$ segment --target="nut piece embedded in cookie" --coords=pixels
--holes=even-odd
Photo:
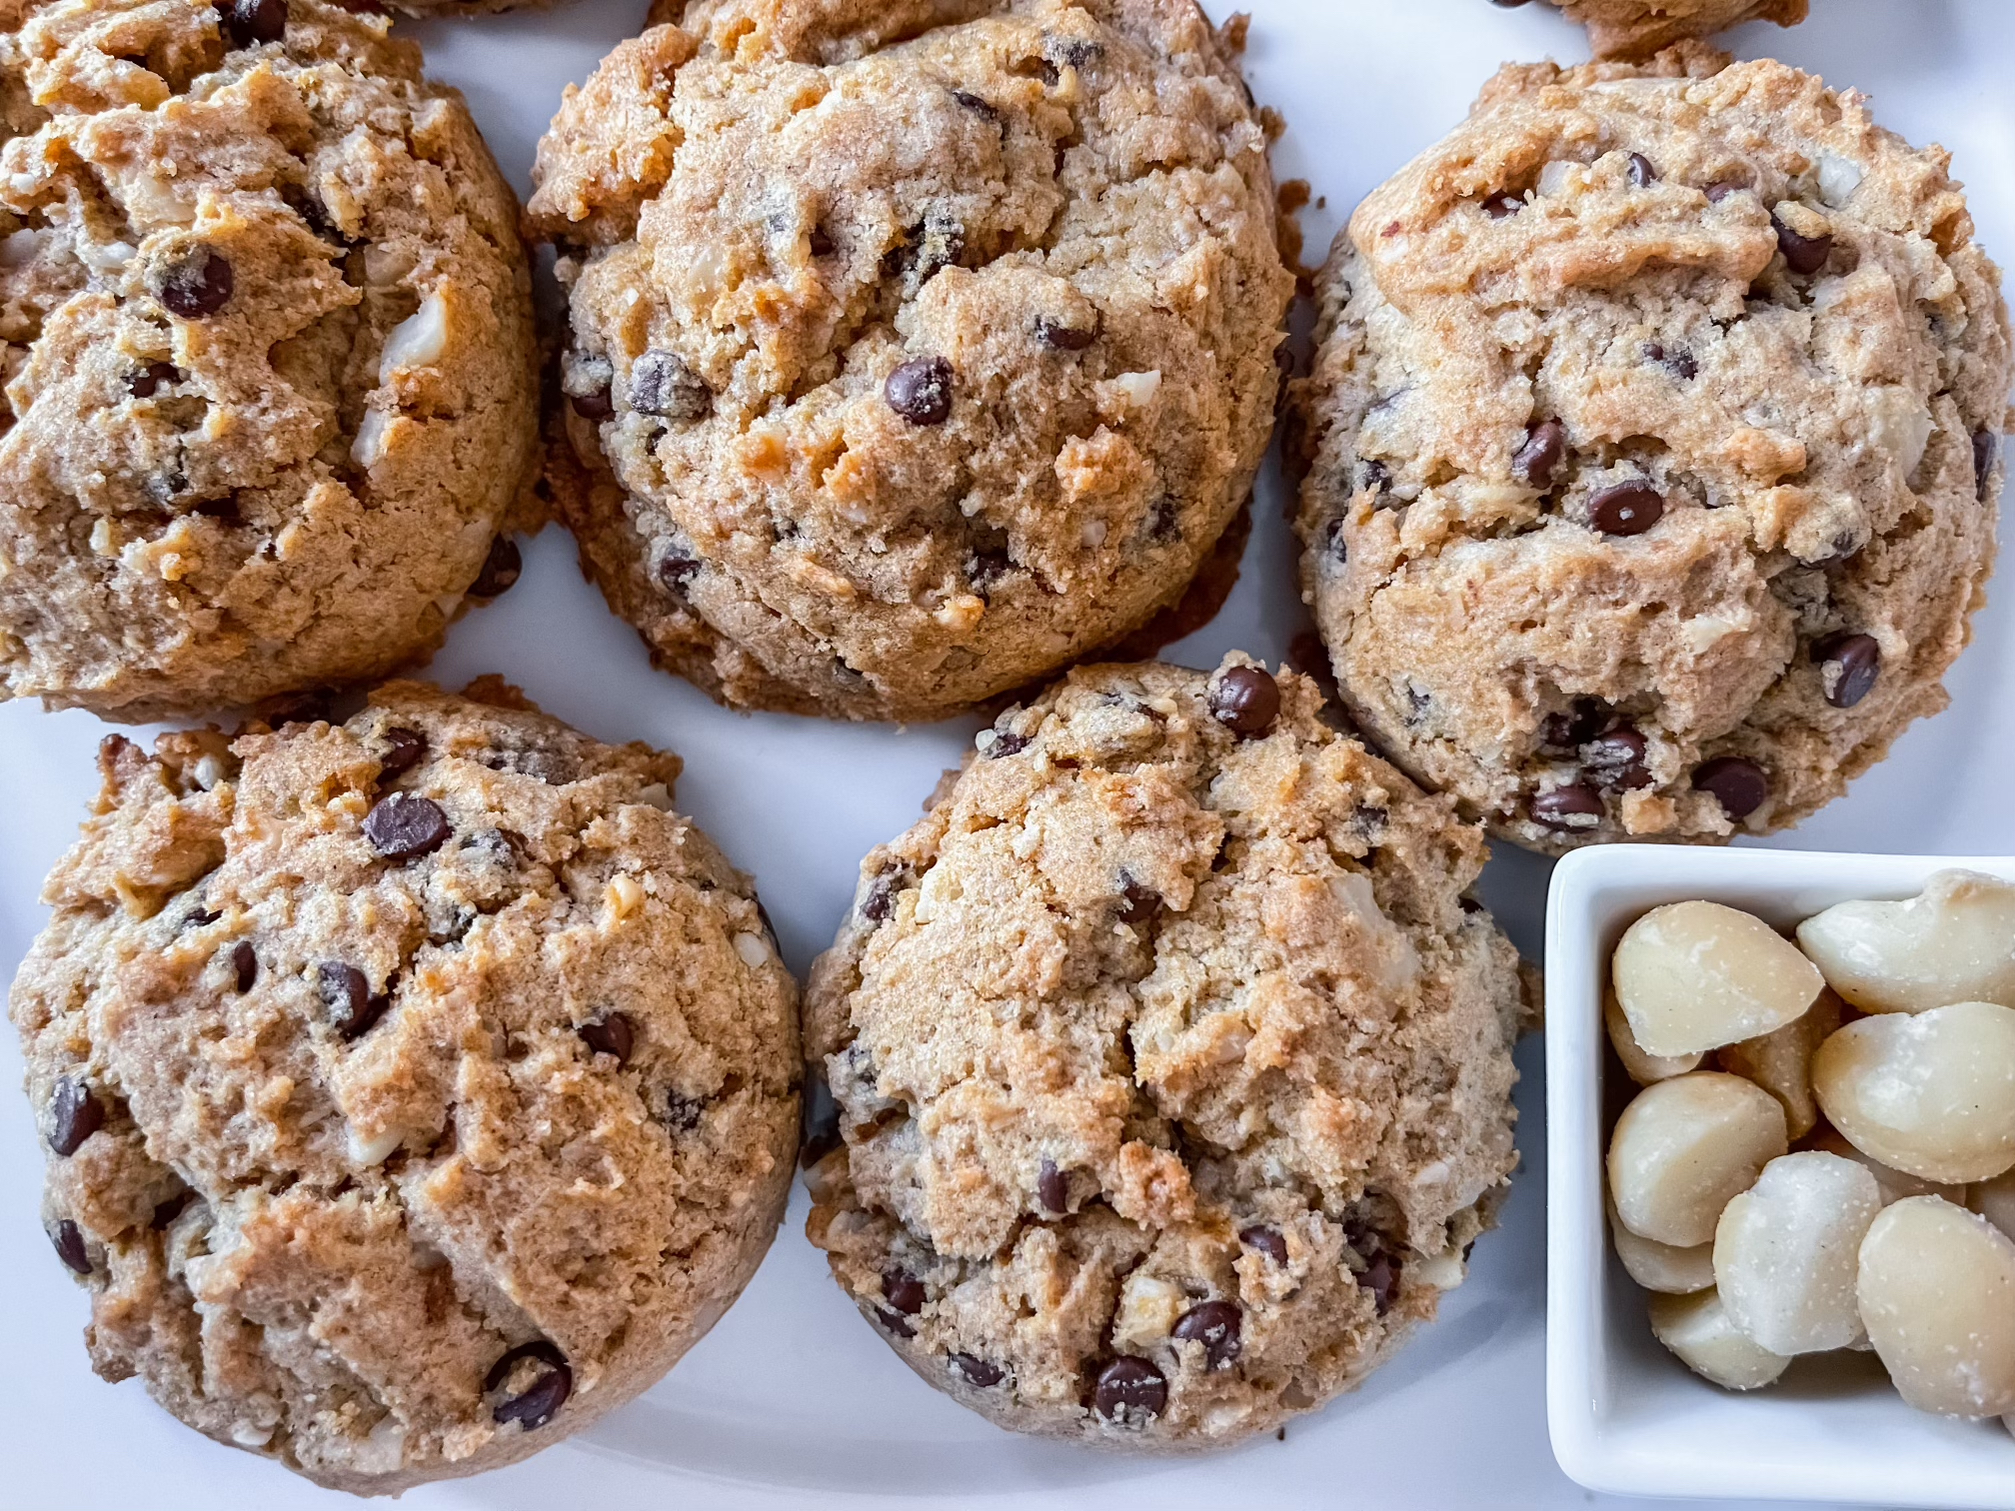
[[[9,427],[0,456],[0,699],[30,697],[131,721],[190,714],[379,677],[434,648],[469,592],[500,591],[491,542],[524,488],[538,421],[529,275],[512,196],[458,94],[424,78],[418,48],[388,36],[388,19],[319,0],[26,1],[11,8],[0,90],[20,103],[0,130],[0,334],[8,342]]]
[[[324,1485],[375,1495],[511,1462],[566,1436],[650,1385],[712,1324],[752,1275],[780,1220],[799,1128],[797,993],[773,949],[751,884],[670,804],[676,757],[588,740],[488,677],[457,698],[414,683],[386,684],[352,720],[162,736],[153,759],[116,735],[100,751],[105,788],[81,839],[47,881],[53,917],[19,972],[10,999],[48,1157],[44,1219],[58,1258],[91,1293],[90,1360],[107,1380],[139,1376],[165,1409],[213,1438],[268,1455]]]
[[[1358,1384],[1463,1279],[1469,1244],[1487,1228],[1513,1165],[1510,1046],[1525,1014],[1515,951],[1465,893],[1485,859],[1481,833],[1324,721],[1315,682],[1234,656],[1211,674],[1152,663],[1087,667],[999,719],[918,825],[865,860],[853,909],[807,992],[807,1052],[835,1101],[841,1143],[812,1166],[810,1235],[869,1322],[925,1380],[1005,1427],[1115,1447],[1159,1450],[1225,1447]]]
[[[665,666],[727,703],[860,719],[933,720],[1031,683],[1122,639],[1179,601],[1241,509],[1271,432],[1290,276],[1280,259],[1265,127],[1238,74],[1234,32],[1214,32],[1191,0],[979,0],[893,7],[819,0],[708,0],[618,46],[564,102],[540,148],[527,224],[555,244],[570,317],[553,416],[556,508],[580,541],[584,569]]]
[[[1870,120],[1866,100],[1774,61],[1738,62],[1689,42],[1642,64],[1508,66],[1486,87],[1468,122],[1366,198],[1318,279],[1318,355],[1290,396],[1300,422],[1302,581],[1352,717],[1398,764],[1507,838],[1548,853],[1628,837],[1712,842],[1791,825],[1838,795],[1915,719],[1938,710],[1992,558],[2011,365],[2008,314],[1942,149],[1914,149]]]

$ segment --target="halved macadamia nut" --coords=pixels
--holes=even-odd
[[[1931,1180],[1954,1183],[1989,1180],[2015,1166],[2015,1009],[1987,1003],[1960,1003],[1913,1014],[1883,1014],[1860,1019],[1829,1036],[1812,1059],[1812,1083],[1826,1117],[1853,1145],[1894,1168]]]
[[[1884,1205],[1915,1196],[1934,1195],[1961,1205],[1966,1204],[1968,1186],[1933,1181],[1903,1172],[1884,1164],[1858,1149],[1835,1129],[1829,1126],[1822,1126],[1804,1141],[1806,1149],[1835,1154],[1861,1164],[1875,1179]]]
[[[1610,1189],[1619,1220],[1635,1234],[1684,1249],[1710,1242],[1718,1219],[1728,1200],[1752,1185],[1764,1165],[1788,1151],[1784,1111],[1769,1094],[1739,1077],[1705,1070],[1664,1081],[1641,1091],[1618,1119],[1606,1158]]]
[[[1770,1385],[1784,1373],[1791,1360],[1766,1350],[1735,1327],[1715,1290],[1710,1289],[1689,1295],[1653,1295],[1648,1308],[1653,1335],[1697,1374],[1729,1390],[1746,1391]]]
[[[2015,1169],[1991,1180],[1974,1184],[1966,1191],[1965,1203],[1969,1209],[1985,1218],[2003,1234],[2015,1240]]]
[[[1808,919],[1797,930],[1798,943],[1845,1001],[1870,1013],[1914,1013],[1972,1000],[2015,1008],[2015,885],[1975,873],[1948,870],[1933,877],[1919,896],[1901,902],[1859,901],[1841,903]]]
[[[1768,1163],[1752,1187],[1731,1199],[1719,1218],[1713,1250],[1714,1281],[1727,1315],[1740,1331],[1773,1354],[1794,1355],[1848,1347],[1863,1335],[1856,1294],[1859,1247],[1869,1227],[1883,1209],[1877,1182],[1864,1166],[1830,1153],[1806,1152],[1785,1155]]]
[[[1665,1294],[1691,1294],[1714,1286],[1713,1245],[1704,1244],[1686,1248],[1673,1247],[1634,1234],[1617,1219],[1612,1201],[1609,1205],[1610,1229],[1615,1250],[1627,1273],[1642,1289]]]
[[[1860,1249],[1857,1286],[1860,1311],[1871,1342],[1905,1401],[1921,1409],[1961,1417],[2000,1415],[2015,1410],[2015,1243],[1979,1216],[1934,1196],[1903,1199],[1885,1209],[1870,1227]]]
[[[1817,1109],[1810,1083],[1810,1060],[1820,1044],[1841,1026],[1841,1002],[1831,991],[1822,991],[1811,1007],[1797,1019],[1770,1034],[1725,1047],[1715,1053],[1717,1068],[1750,1080],[1775,1097],[1785,1110],[1790,1137],[1802,1138],[1817,1122]]]
[[[1637,1043],[1650,1055],[1679,1056],[1703,1052],[1775,1032],[1806,1012],[1825,984],[1818,970],[1798,949],[1755,916],[1708,901],[1688,901],[1656,908],[1631,925],[1616,948],[1611,968],[1615,991]]]
[[[1649,1055],[1637,1042],[1613,991],[1604,995],[1604,1022],[1611,1044],[1630,1079],[1639,1086],[1649,1086],[1699,1068],[1705,1056],[1700,1053],[1671,1057]]]

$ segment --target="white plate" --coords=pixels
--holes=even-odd
[[[1591,1499],[1558,1472],[1547,1444],[1543,1405],[1543,1190],[1539,1054],[1523,1049],[1526,1171],[1445,1315],[1357,1396],[1242,1451],[1204,1462],[1126,1461],[1001,1434],[919,1383],[857,1317],[802,1236],[801,1199],[746,1297],[668,1380],[588,1434],[496,1475],[413,1491],[404,1504],[423,1507],[772,1506],[849,1496],[927,1504],[977,1496],[1004,1510],[1111,1498],[1160,1510],[1360,1503],[1385,1507],[1584,1507]],[[903,731],[725,714],[688,686],[650,670],[638,640],[579,578],[567,538],[551,530],[528,548],[525,578],[504,599],[464,619],[429,674],[446,684],[501,670],[549,710],[602,737],[672,746],[688,761],[679,801],[757,878],[791,964],[802,971],[845,911],[859,855],[907,825],[941,768],[957,760],[972,724]],[[78,1335],[87,1311],[37,1226],[41,1157],[24,1100],[0,1086],[0,1270],[7,1278],[0,1412],[7,1462],[0,1507],[287,1508],[346,1504],[253,1457],[209,1444],[153,1408],[136,1382],[110,1388],[91,1377]],[[1357,199],[1459,121],[1475,91],[1502,59],[1586,55],[1579,36],[1544,5],[1504,11],[1482,0],[1238,0],[1255,12],[1247,71],[1257,95],[1290,123],[1274,159],[1280,178],[1305,177],[1327,204],[1303,216],[1313,254]],[[2008,0],[1816,0],[1817,18],[1795,33],[1752,27],[1736,40],[1873,92],[1886,122],[1913,139],[1952,147],[1988,247],[2015,258],[2015,5]],[[1979,618],[1977,642],[1951,680],[1956,710],[1910,733],[1887,765],[1788,840],[1802,846],[1905,851],[2015,851],[2006,777],[2015,743],[2015,618],[2003,602]],[[505,168],[524,189],[534,144],[560,93],[641,20],[644,0],[583,0],[548,13],[414,27],[438,75],[462,87]],[[35,891],[93,795],[96,720],[0,706],[0,959],[17,959],[44,918]],[[1276,476],[1263,477],[1245,578],[1223,616],[1170,655],[1203,666],[1234,645],[1277,661],[1300,623]],[[1522,944],[1537,951],[1546,866],[1509,853],[1494,864],[1485,889]],[[0,1083],[19,1081],[13,1035],[0,1033]]]

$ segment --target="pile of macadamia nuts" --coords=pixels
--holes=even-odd
[[[1605,1014],[1608,1037],[1639,1091],[1615,1123],[1606,1159],[1612,1233],[1625,1270],[1648,1291],[1654,1335],[1695,1372],[1732,1391],[1772,1384],[1798,1354],[1872,1348],[1906,1402],[1926,1411],[1967,1418],[1998,1416],[2015,1432],[2015,884],[1950,870],[1905,902],[1844,902],[1804,921],[1792,943],[1757,917],[1708,900],[1654,908],[1628,928],[1615,950]]]

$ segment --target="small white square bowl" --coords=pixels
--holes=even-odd
[[[1904,1406],[1869,1354],[1800,1359],[1777,1385],[1751,1394],[1728,1393],[1691,1374],[1650,1335],[1643,1293],[1615,1261],[1605,1228],[1603,1159],[1609,1120],[1630,1087],[1604,1087],[1607,1061],[1601,1003],[1609,957],[1623,930],[1648,908],[1699,897],[1752,911],[1781,929],[1841,900],[1908,898],[1938,870],[1966,869],[2015,880],[2015,858],[1955,858],[1654,846],[1605,846],[1573,852],[1553,872],[1546,929],[1546,1027],[1548,1203],[1548,1419],[1554,1454],[1569,1477],[1592,1490],[1638,1495],[1750,1497],[1945,1508],[2015,1508],[2015,1440],[1997,1421],[1956,1422]]]

